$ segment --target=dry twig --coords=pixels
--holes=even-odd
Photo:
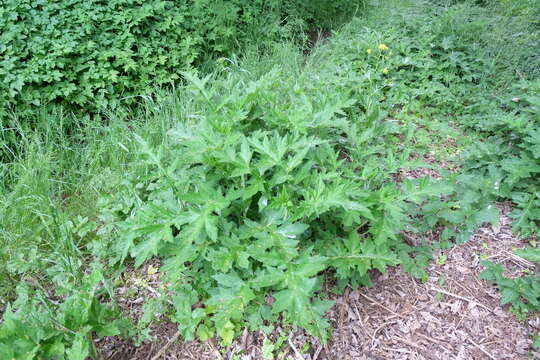
[[[441,348],[445,350],[445,351],[450,353],[451,351],[447,349],[447,348],[442,345],[443,342],[442,341],[425,335],[421,333],[417,333],[415,334],[431,342],[438,344]]]
[[[368,296],[364,294],[360,293],[361,297],[362,296],[373,303],[383,308],[391,313],[396,316],[402,318],[404,318],[404,316],[395,312],[386,306],[382,304]]]
[[[513,262],[517,265],[526,268],[533,268],[534,270],[535,264],[531,262],[509,251],[505,251],[505,252],[512,262]]]
[[[151,360],[158,360],[173,343],[179,338],[180,334],[180,332],[176,332],[174,336],[165,344]]]
[[[299,359],[303,359],[303,357],[302,355],[295,346],[291,340],[292,334],[293,333],[290,333],[288,339],[288,343],[291,348],[295,354]]]
[[[473,340],[468,337],[467,336],[467,340],[468,340],[481,351],[486,355],[493,360],[496,360],[496,358],[488,352],[481,346],[473,341]]]
[[[416,355],[416,353],[408,350],[402,349],[394,349],[386,347],[382,347],[383,350],[389,351],[402,353],[406,353],[414,355]]]
[[[422,347],[413,342],[403,338],[399,337],[394,337],[392,338],[396,339],[401,342],[408,345],[421,350],[422,348]]]
[[[317,360],[317,359],[319,355],[322,350],[323,347],[321,346],[320,345],[314,354],[313,359],[311,360]]]
[[[375,344],[376,335],[378,331],[382,329],[382,328],[386,326],[397,322],[397,320],[393,320],[393,321],[386,322],[381,325],[374,331],[373,335],[371,335],[372,340],[372,344],[371,349],[374,349],[375,347],[374,342]]]

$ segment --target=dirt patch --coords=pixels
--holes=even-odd
[[[440,171],[442,168],[451,172],[456,172],[458,169],[456,165],[451,161],[443,161],[437,160],[433,154],[427,153],[422,155],[414,154],[410,156],[409,161],[416,161],[420,160],[427,165],[410,169],[404,168],[400,168],[398,172],[393,175],[393,181],[399,184],[405,179],[416,179],[426,177],[430,177],[439,180],[443,178]]]

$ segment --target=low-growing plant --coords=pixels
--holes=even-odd
[[[37,279],[29,279],[17,287],[18,299],[13,305],[8,305],[4,312],[2,322],[0,326],[0,358],[5,359],[53,359],[86,360],[89,356],[95,359],[101,358],[94,342],[94,337],[99,337],[121,335],[127,335],[131,327],[130,321],[122,317],[118,309],[113,306],[102,304],[98,297],[100,293],[104,279],[100,267],[95,267],[93,271],[85,277],[83,282],[76,284],[58,284],[58,289],[52,294],[43,287]]]
[[[515,204],[515,208],[510,215],[513,220],[513,231],[525,237],[537,235],[540,224],[540,191],[537,180],[540,175],[540,133],[538,129],[540,122],[540,87],[538,82],[525,82],[514,89],[516,96],[510,97],[503,103],[505,107],[493,115],[482,117],[470,126],[482,132],[487,141],[471,145],[464,154],[464,170],[476,177],[490,181],[492,186],[486,187],[487,195],[499,200],[509,199]]]
[[[406,181],[402,189],[387,181],[395,170],[407,162],[407,152],[395,160],[392,150],[381,142],[395,131],[393,124],[384,120],[384,115],[373,106],[366,114],[359,110],[350,94],[355,78],[342,71],[336,74],[327,71],[322,78],[302,77],[293,88],[276,69],[259,79],[246,82],[230,78],[226,81],[183,74],[189,80],[193,99],[190,114],[181,114],[185,119],[170,131],[166,143],[153,145],[138,137],[141,159],[126,178],[125,188],[110,199],[111,208],[103,216],[118,218],[111,246],[114,256],[113,263],[123,263],[132,258],[136,267],[155,256],[163,258],[162,271],[174,309],[172,316],[184,338],[207,337],[215,333],[228,345],[238,329],[245,326],[256,329],[281,317],[284,322],[300,326],[326,340],[329,323],[322,317],[332,303],[321,291],[325,271],[339,282],[367,283],[369,269],[383,270],[409,256],[398,233],[412,221],[405,213],[428,199],[436,198],[449,189],[428,181]]]
[[[480,278],[484,279],[496,285],[501,293],[501,304],[510,306],[513,313],[521,320],[526,320],[531,313],[540,311],[540,274],[532,272],[519,277],[511,278],[504,276],[504,267],[500,264],[495,264],[489,261],[481,261],[485,269],[480,275]],[[528,247],[514,251],[517,255],[536,264],[540,264],[540,249],[536,247]]]

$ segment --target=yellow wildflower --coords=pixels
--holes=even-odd
[[[388,50],[389,49],[388,46],[382,43],[378,45],[379,50],[384,51]]]
[[[388,74],[389,70],[388,68],[383,68],[382,71],[383,74]]]
[[[372,53],[372,49],[370,48],[369,48],[366,50],[367,54],[371,54]]]

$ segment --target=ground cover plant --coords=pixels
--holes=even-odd
[[[102,123],[58,108],[42,108],[28,119],[28,114],[10,114],[10,127],[2,132],[7,161],[0,167],[0,238],[2,249],[2,309],[5,317],[0,328],[1,358],[100,358],[94,339],[105,336],[123,336],[139,342],[150,339],[149,328],[158,321],[174,321],[183,340],[217,338],[225,349],[243,329],[270,331],[275,323],[301,327],[324,341],[332,334],[324,314],[331,305],[328,289],[338,293],[350,283],[353,287],[370,284],[370,273],[400,264],[421,282],[429,277],[424,269],[434,249],[443,249],[468,240],[478,225],[498,222],[497,201],[512,201],[515,232],[529,238],[530,247],[515,251],[522,258],[538,262],[539,191],[538,110],[538,32],[533,7],[516,9],[505,3],[488,8],[467,2],[443,3],[407,1],[372,3],[369,11],[332,35],[331,39],[307,53],[294,42],[264,44],[271,50],[261,55],[260,46],[245,47],[242,56],[218,60],[209,73],[179,66],[177,74],[186,81],[139,98],[139,107],[118,106],[103,114]],[[122,281],[122,274],[159,258],[160,296],[144,304],[145,314],[137,322],[124,316],[116,304],[115,289]],[[501,288],[503,297],[523,319],[539,308],[538,274],[532,273],[517,279],[504,279],[502,268],[487,262],[484,277]],[[410,179],[398,175],[418,168],[429,169],[438,176]],[[437,230],[439,237],[412,244],[406,234],[422,234]],[[444,167],[421,160],[431,155],[449,163]],[[306,22],[320,21],[313,9],[307,11]]]
[[[75,287],[66,286],[57,288],[53,297],[46,289],[33,287],[22,284],[18,290],[19,297],[13,305],[17,310],[12,312],[11,305],[6,308],[2,326],[0,348],[0,355],[6,359],[28,358],[33,359],[54,359],[61,358],[85,360],[88,356],[99,359],[99,353],[92,340],[94,336],[109,336],[129,333],[131,326],[130,321],[122,316],[117,308],[104,305],[97,299],[96,292],[101,288],[100,284],[104,279],[100,269],[95,268],[84,281],[77,282]],[[54,297],[63,293],[68,296],[63,297],[61,302],[56,302]]]

